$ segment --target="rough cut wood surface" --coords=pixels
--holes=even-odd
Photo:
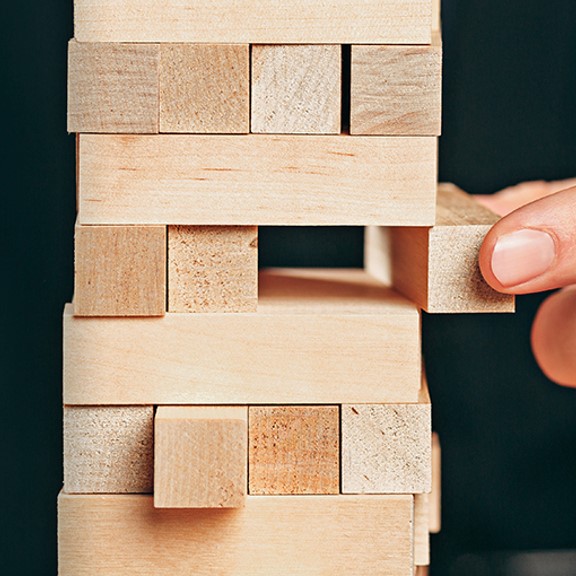
[[[79,170],[80,222],[84,224],[296,225],[430,225],[434,223],[436,186],[436,139],[432,137],[381,137],[262,135],[166,135],[144,136],[109,135],[80,135]]]
[[[252,47],[251,98],[251,132],[256,133],[316,134],[340,134],[341,128],[342,51],[341,45],[256,45]]]
[[[254,314],[168,314],[163,318],[73,318],[71,305],[64,313],[64,398],[68,404],[330,404],[364,402],[413,402],[417,400],[421,377],[420,316],[414,305],[379,283],[361,270],[270,270],[261,274],[259,310]]]
[[[154,406],[108,406],[102,407],[64,406],[64,490],[68,493],[152,493],[153,477],[154,434],[153,430]]]
[[[413,496],[248,496],[245,508],[226,510],[159,510],[153,508],[152,497],[124,496],[72,496],[61,494],[59,498],[59,576],[100,576],[105,575],[140,576],[305,576],[413,576]]]
[[[249,412],[249,494],[340,494],[340,440],[340,411],[338,406],[251,406]]]

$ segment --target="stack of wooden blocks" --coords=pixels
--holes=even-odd
[[[407,576],[429,563],[428,532],[438,524],[437,449],[433,449],[430,402],[422,371],[421,308],[431,312],[509,311],[513,301],[490,290],[482,281],[475,262],[479,244],[495,217],[452,186],[437,192],[436,170],[441,111],[441,49],[438,9],[431,0],[75,0],[75,38],[69,45],[69,131],[78,135],[78,218],[75,237],[75,297],[64,313],[64,487],[59,499],[60,576],[319,575]],[[366,226],[366,270],[275,269],[258,272],[258,225],[313,225]]]

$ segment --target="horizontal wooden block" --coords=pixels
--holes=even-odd
[[[173,312],[255,312],[257,307],[258,291],[258,228],[253,226],[168,226],[168,311]]]
[[[152,493],[153,477],[154,435],[153,430],[154,406],[114,406],[99,407],[77,406],[64,406],[64,490],[68,493]]]
[[[421,45],[417,46],[384,45],[376,46],[358,45],[352,46],[351,67],[351,95],[350,134],[435,136],[441,133],[442,46],[440,35],[437,31],[433,36],[433,44],[428,46]]]
[[[338,406],[251,406],[249,410],[249,494],[339,494],[340,460],[339,454],[340,450],[340,411]]]
[[[72,306],[67,307],[64,316],[64,397],[67,404],[332,404],[362,402],[413,402],[417,400],[421,376],[420,316],[413,304],[373,279],[362,270],[308,270],[269,270],[261,274],[259,308],[256,314],[168,314],[163,318],[74,318]]]
[[[77,225],[75,229],[75,282],[74,305],[75,314],[81,316],[162,316],[166,311],[166,226],[81,226]]]
[[[157,133],[159,128],[158,93],[159,46],[142,44],[117,44],[81,43],[71,40],[68,49],[68,132],[140,133]]]
[[[478,267],[478,254],[485,235],[499,218],[462,191],[451,185],[444,185],[439,188],[436,223],[433,228],[415,227],[390,228],[392,280],[394,287],[428,312],[437,313],[514,312],[514,296],[497,293],[484,280]],[[375,249],[374,234],[366,245],[365,263],[367,270],[379,279],[389,278],[382,260],[383,250]]]
[[[340,134],[341,128],[342,51],[341,45],[256,45],[252,47],[251,122],[251,132],[256,133],[315,134]]]
[[[247,455],[248,411],[246,407],[180,407],[160,406],[155,417],[154,504],[155,508],[233,508],[243,506],[247,490]]]
[[[129,576],[185,576],[194,575],[251,576],[319,576],[329,574],[333,576],[413,576],[413,496],[360,497],[332,496],[262,496],[248,497],[245,508],[226,510],[154,510],[151,496],[72,496],[61,494],[58,503],[59,525],[59,576],[99,576],[106,574]]]
[[[118,135],[81,135],[79,146],[79,173],[80,223],[85,224],[268,225],[432,225],[434,221],[436,188],[436,139],[415,137],[285,136],[253,135],[193,135],[122,136]]]
[[[342,406],[342,493],[382,494],[403,493],[417,494],[431,492],[431,406],[427,388],[423,386],[418,404],[358,404]]]
[[[238,2],[230,0],[74,0],[75,37],[81,42],[167,42],[282,44],[291,43],[302,44],[405,43],[430,43],[432,12],[432,0],[362,0],[353,5],[347,0],[330,0],[326,2],[312,2],[308,0],[266,0]]]
[[[428,566],[430,563],[430,538],[429,525],[430,503],[429,504],[430,494],[416,494],[414,497],[414,561],[416,566]]]

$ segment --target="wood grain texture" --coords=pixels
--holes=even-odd
[[[420,316],[413,304],[382,285],[361,270],[309,270],[270,270],[261,274],[259,308],[256,314],[168,314],[163,318],[89,319],[73,317],[72,306],[67,307],[64,316],[64,397],[67,404],[332,404],[362,402],[413,402],[417,400],[421,377]]]
[[[113,406],[99,407],[77,406],[64,406],[64,490],[68,493],[152,493],[153,479],[154,434],[153,430],[154,406]]]
[[[432,441],[432,489],[429,500],[430,504],[429,511],[429,529],[430,533],[439,533],[441,529],[441,501],[442,497],[441,474],[441,446],[438,434],[433,432]]]
[[[160,316],[165,313],[166,305],[165,287],[166,281],[166,228],[162,226],[81,226],[77,225],[75,229],[75,287],[74,302],[75,314],[81,316]]]
[[[352,46],[351,75],[350,134],[438,136],[441,131],[442,48],[440,35],[437,31],[433,36],[433,45],[404,46],[396,45],[384,45],[376,46],[358,45]]]
[[[251,406],[249,412],[249,494],[285,495],[290,494],[339,494],[340,460],[339,454],[340,450],[340,411],[338,406]]]
[[[255,312],[257,308],[258,290],[258,228],[251,226],[168,226],[168,311],[173,312]]]
[[[414,497],[414,561],[416,566],[428,566],[430,563],[430,541],[429,522],[430,506],[429,502],[430,494],[416,494]]]
[[[347,0],[330,0],[326,2],[312,2],[308,0],[253,0],[238,2],[231,0],[75,0],[75,37],[82,42],[165,42],[284,44],[429,43],[431,31],[431,0],[361,0],[352,4]]]
[[[162,44],[160,48],[160,131],[171,133],[248,133],[250,129],[250,102],[249,98],[250,80],[249,45],[243,44]]]
[[[159,46],[142,44],[118,44],[80,43],[71,39],[68,49],[68,132],[140,133],[157,133],[159,128],[158,97]]]
[[[245,508],[226,510],[154,510],[151,497],[126,496],[120,497],[71,496],[61,494],[59,498],[59,576],[100,576],[104,574],[128,576],[210,576],[324,576],[413,576],[413,496],[348,497],[344,496],[248,496]]]
[[[383,138],[342,136],[202,135],[160,135],[152,136],[80,135],[79,170],[80,222],[85,224],[266,225],[430,225],[434,222],[436,187],[436,138],[400,137]]]
[[[256,133],[315,134],[339,134],[341,130],[342,49],[340,45],[254,45],[252,49],[251,116],[251,132]]]
[[[248,409],[244,407],[183,407],[159,406],[155,417],[154,504],[155,508],[234,508],[243,506],[247,490],[247,451]]]

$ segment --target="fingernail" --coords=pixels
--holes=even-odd
[[[500,237],[494,247],[491,264],[493,273],[502,286],[509,288],[525,283],[539,276],[548,270],[555,258],[555,244],[553,239],[547,232],[531,229],[524,229]]]

